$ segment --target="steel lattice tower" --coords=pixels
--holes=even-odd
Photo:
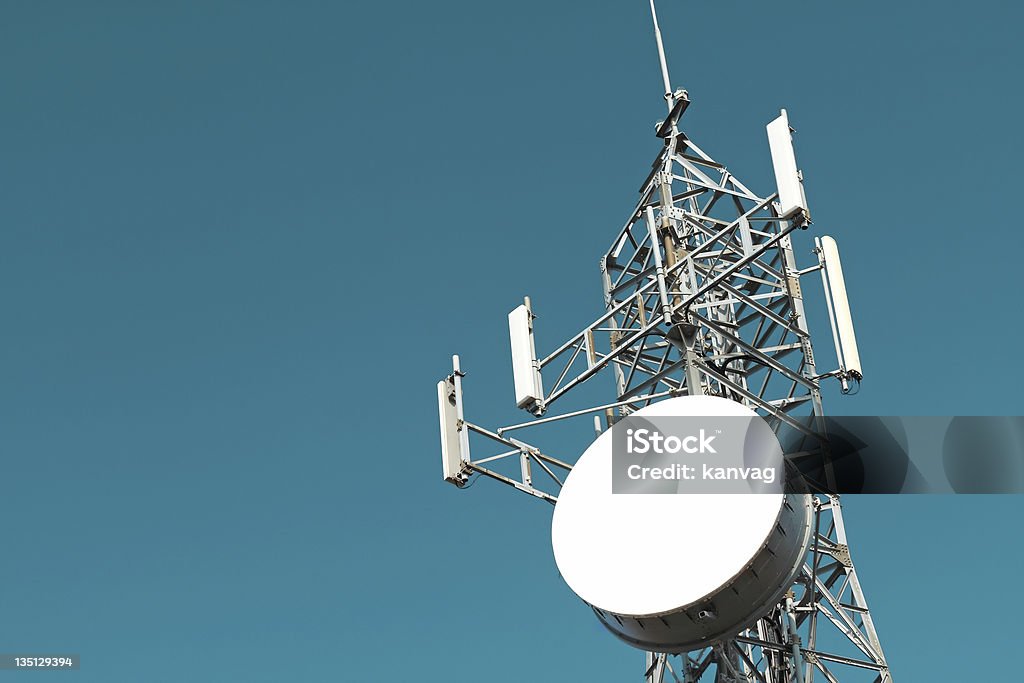
[[[530,331],[526,352],[534,359],[535,378],[516,378],[518,403],[537,418],[491,431],[464,420],[462,397],[462,373],[456,356],[454,373],[439,384],[446,479],[461,487],[475,474],[489,476],[552,503],[570,464],[509,433],[586,415],[603,415],[601,428],[642,407],[666,397],[700,393],[732,399],[752,408],[769,421],[824,444],[820,382],[830,377],[846,386],[861,375],[836,344],[841,368],[821,374],[817,369],[803,302],[801,278],[825,269],[821,243],[814,249],[819,261],[801,270],[794,255],[793,240],[811,225],[800,183],[764,197],[757,195],[680,131],[680,121],[690,102],[685,90],[671,90],[655,14],[655,27],[669,112],[656,131],[663,144],[640,191],[640,198],[600,263],[606,312],[543,358],[533,352],[532,313],[529,300],[509,317],[521,316]],[[701,650],[671,654],[647,653],[645,676],[648,683],[714,681],[718,682],[811,683],[817,676],[826,681],[892,681],[851,556],[838,495],[816,494],[813,537],[800,574],[783,600],[751,626],[727,640]],[[612,375],[617,390],[614,402],[541,418],[560,399],[597,374]],[[501,446],[500,452],[475,460],[470,457],[470,432]],[[772,124],[790,133],[785,113]]]

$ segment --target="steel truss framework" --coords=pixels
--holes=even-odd
[[[670,114],[657,131],[665,143],[640,191],[640,199],[601,262],[606,312],[538,362],[548,386],[531,410],[538,418],[492,431],[462,419],[462,373],[457,363],[446,384],[458,411],[467,449],[461,473],[449,480],[462,487],[473,474],[485,475],[552,503],[571,465],[510,433],[584,415],[603,415],[606,426],[644,406],[669,396],[700,394],[719,396],[743,403],[777,426],[785,425],[822,445],[820,380],[834,376],[847,385],[843,372],[817,373],[801,292],[801,277],[821,268],[820,263],[799,271],[793,253],[792,234],[810,225],[806,211],[782,217],[776,195],[760,198],[677,128],[689,102],[685,90],[669,94]],[[838,495],[816,495],[815,532],[802,572],[782,603],[731,639],[696,652],[647,655],[646,682],[746,681],[811,683],[817,675],[829,682],[865,680],[886,683],[891,679],[849,551]],[[611,372],[618,392],[614,402],[540,418],[554,404],[590,378]],[[499,446],[501,452],[475,461],[467,455],[470,432]]]

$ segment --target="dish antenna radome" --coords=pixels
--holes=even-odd
[[[608,630],[630,645],[650,651],[673,652],[692,650],[738,633],[776,605],[790,586],[801,565],[809,544],[813,509],[811,495],[787,494],[612,494],[612,430],[606,430],[579,459],[561,488],[552,521],[552,545],[558,570],[570,588],[590,607]],[[736,402],[709,396],[671,398],[633,413],[631,417],[682,416],[731,416],[759,419],[754,411]]]

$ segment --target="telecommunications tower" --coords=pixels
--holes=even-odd
[[[599,317],[543,357],[536,353],[533,309],[529,298],[508,315],[516,403],[532,419],[491,430],[468,421],[464,413],[462,368],[456,355],[452,374],[438,384],[444,480],[462,488],[475,476],[487,476],[556,506],[552,539],[561,576],[615,637],[646,652],[645,681],[800,683],[892,680],[851,555],[838,494],[826,487],[810,493],[770,496],[607,496],[593,482],[605,470],[584,464],[614,424],[625,417],[652,414],[684,396],[758,414],[769,425],[801,435],[802,443],[827,444],[820,388],[823,381],[837,381],[845,393],[863,378],[838,250],[832,237],[815,237],[813,250],[804,235],[811,222],[785,110],[766,126],[777,189],[766,197],[756,194],[682,132],[680,124],[690,102],[686,90],[672,88],[653,0],[651,9],[668,111],[655,133],[664,143],[641,187],[639,199],[601,261],[605,310]],[[653,541],[633,558],[622,552],[609,556],[605,528],[589,528],[610,505],[626,511],[658,499]],[[838,361],[835,369],[822,372],[814,356],[802,292],[810,276],[821,278]],[[578,459],[555,456],[539,445],[541,433],[565,420],[592,417],[597,438]],[[548,411],[598,374],[612,377],[616,391],[611,400],[552,415]],[[629,594],[618,571],[632,563],[663,567],[655,595]],[[816,257],[807,267],[798,266],[794,242]],[[483,458],[471,455],[470,435],[491,447]],[[516,438],[528,429],[538,437]]]

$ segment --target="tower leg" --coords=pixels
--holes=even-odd
[[[659,653],[645,652],[645,683],[663,683],[666,665],[667,655]]]

